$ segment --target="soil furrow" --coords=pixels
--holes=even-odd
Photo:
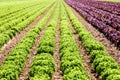
[[[17,36],[14,37],[8,42],[0,49],[0,64],[1,66],[3,62],[9,53],[11,50],[12,52],[12,50],[17,44],[26,34],[29,30],[33,28],[39,21],[39,19],[40,21],[52,6],[54,3],[50,5],[42,14],[38,17],[29,25],[22,31],[19,33],[15,35]]]
[[[76,42],[79,49],[79,51],[81,54],[79,55],[82,55],[82,60],[84,67],[86,71],[86,72],[90,78],[92,80],[101,80],[98,76],[97,74],[92,67],[92,65],[90,61],[90,56],[89,55],[84,49],[82,45],[82,42],[78,40],[80,39],[78,38],[79,36],[72,26],[72,24],[68,16],[68,20],[70,25],[71,31],[72,29],[73,36]]]
[[[31,47],[30,53],[27,58],[26,64],[21,74],[20,73],[20,78],[19,76],[18,80],[27,80],[27,79],[29,76],[28,71],[29,73],[30,68],[29,70],[30,66],[30,65],[32,62],[36,53],[37,53],[37,48],[39,44],[39,41],[43,35],[45,30],[45,27],[39,34],[36,39],[35,43],[32,48]]]
[[[59,46],[60,34],[60,29],[59,31],[60,27],[60,18],[58,18],[58,22],[56,34],[55,43],[55,48],[54,55],[53,56],[56,63],[56,68],[54,73],[52,77],[52,80],[62,80],[62,71],[60,69],[60,64],[61,66],[60,61],[60,57],[59,52],[60,54],[59,50]]]
[[[43,36],[46,29],[53,15],[54,11],[53,11],[47,22],[42,30],[37,37],[35,43],[32,48],[31,47],[30,53],[27,58],[25,65],[21,73],[19,78],[17,79],[20,80],[28,80],[29,76],[30,67],[33,61],[35,56],[37,53],[37,47],[39,46],[39,42],[42,37]]]
[[[79,20],[91,34],[94,36],[95,40],[96,40],[103,44],[105,48],[105,49],[109,54],[111,56],[115,59],[119,66],[120,66],[120,50],[116,49],[118,48],[106,38],[103,33],[100,32],[90,24],[81,17],[83,16],[80,16],[80,14],[72,8],[71,8],[73,12],[76,16],[76,18],[77,16]]]

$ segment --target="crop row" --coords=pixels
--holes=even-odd
[[[93,17],[88,13],[86,12],[85,8],[80,9],[82,8],[78,8],[82,5],[79,5],[79,7],[76,5],[74,5],[74,0],[73,2],[70,0],[66,0],[66,2],[74,8],[84,17],[85,17],[85,19],[89,22],[96,28],[100,30],[107,38],[117,46],[120,47],[120,31],[118,31],[115,29],[114,29],[111,27],[107,25],[101,21]]]
[[[77,80],[81,79],[82,80],[90,80],[88,76],[89,75],[87,75],[82,62],[82,58],[79,52],[78,47],[73,36],[68,20],[66,12],[64,7],[62,3],[61,5],[61,9],[60,24],[60,51],[61,65],[61,69],[63,73],[63,80],[73,80],[73,79]]]
[[[45,80],[51,80],[53,74],[55,70],[56,65],[55,64],[54,58],[53,58],[55,42],[56,31],[57,27],[56,29],[57,26],[59,13],[59,3],[58,3],[55,10],[52,18],[51,19],[51,20],[48,25],[46,30],[45,31],[45,32],[43,36],[40,40],[39,45],[37,49],[37,53],[31,66],[30,75],[30,80],[40,80],[38,79]]]
[[[79,3],[81,4],[76,3],[76,4],[78,7],[79,8],[83,9],[85,11],[95,18],[103,22],[107,25],[110,25],[107,27],[111,27],[110,26],[116,29],[116,30],[120,30],[120,16],[118,16],[114,14],[104,11],[100,9],[98,9],[94,7],[87,5],[83,4]]]
[[[33,7],[31,12],[31,9],[29,9],[22,11],[25,12],[21,15],[21,13],[19,13],[20,15],[19,17],[12,20],[13,21],[5,22],[7,21],[3,22],[6,24],[2,24],[2,26],[0,28],[0,33],[4,32],[14,27],[15,26],[20,25],[18,24],[22,23],[27,19],[39,11],[42,11],[46,9],[46,5],[41,5],[43,6],[40,5],[36,7]],[[16,15],[18,15],[17,13]],[[7,20],[6,18],[5,20]],[[44,4],[45,4],[45,3],[44,2]],[[41,13],[40,12],[40,14],[41,14]]]
[[[98,74],[99,75],[102,77],[102,80],[119,80],[120,78],[120,69],[118,65],[112,57],[104,50],[104,46],[99,42],[94,39],[94,38],[85,28],[79,21],[75,16],[68,6],[66,4],[66,8],[69,15],[69,17],[75,30],[76,30],[79,35],[79,40],[82,41],[83,46],[88,53],[89,51],[91,61],[93,66],[93,67]]]
[[[22,10],[26,8],[29,8],[31,5],[31,7],[38,4],[38,3],[42,3],[44,1],[37,0],[39,1],[28,1],[30,2],[26,1],[21,1],[15,2],[9,3],[11,2],[6,2],[5,4],[1,2],[0,5],[0,19],[4,18],[5,17],[12,16],[10,15],[15,14]]]
[[[103,1],[105,2],[102,1],[95,1],[91,0],[93,1],[86,0],[82,0],[83,2],[82,3],[86,4],[84,5],[89,5],[99,9],[101,9],[108,12],[112,13],[116,15],[119,15],[120,17],[120,3],[114,2],[116,3],[110,2],[105,1],[107,2]],[[84,1],[85,1],[85,2],[84,3]]]
[[[10,14],[0,18],[0,25],[2,21],[6,19],[11,18],[12,20],[12,16],[14,19],[16,15],[17,16],[16,14],[20,14],[20,13],[25,12],[23,11],[33,7],[37,6],[41,3],[45,3],[44,2],[40,2],[36,4],[32,3],[33,4],[28,3],[30,4],[25,4],[27,5],[23,7],[23,8],[16,12],[14,12]],[[15,5],[14,4],[14,6],[15,6]],[[4,12],[3,11],[3,13],[4,13]],[[18,15],[18,16],[19,16],[20,15]]]
[[[26,35],[14,48],[9,54],[6,58],[4,62],[0,67],[0,80],[17,80],[17,79],[20,74],[20,73],[22,70],[25,64],[25,62],[27,58],[27,57],[30,52],[29,52],[32,46],[34,45],[36,38],[40,31],[41,31],[48,20],[49,17],[52,13],[53,12],[55,5],[54,6],[54,7],[52,7],[43,19],[34,27],[29,31]]]
[[[29,13],[30,14],[29,12],[31,12],[32,9],[34,10],[34,9],[37,9],[39,6],[40,8],[43,7],[39,5],[40,3],[33,6],[29,6],[29,8],[27,7],[27,8],[25,8],[17,12],[17,13],[10,14],[9,16],[6,16],[0,19],[0,27],[4,26],[4,25],[7,26],[5,23],[10,24],[11,22],[15,22],[17,20],[17,18],[19,18]],[[44,3],[41,3],[44,4]],[[23,19],[24,19],[24,18]],[[16,19],[16,20],[15,19]],[[9,26],[9,25],[8,26]]]
[[[26,27],[27,27],[27,25],[31,23],[35,18],[44,12],[46,8],[51,4],[49,3],[43,3],[45,4],[41,4],[41,6],[45,6],[45,7],[40,10],[37,11],[37,13],[35,9],[36,14],[35,12],[33,16],[32,14],[29,15],[30,17],[26,19],[22,22],[15,26],[14,26],[10,29],[0,34],[0,47],[1,47],[12,38],[16,35],[16,33],[20,32],[21,31]],[[47,4],[48,5],[46,5],[46,4]],[[34,10],[33,9],[33,11],[34,11]]]

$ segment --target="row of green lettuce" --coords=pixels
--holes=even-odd
[[[7,27],[5,29],[9,27],[15,26],[17,24],[21,22],[22,21],[24,21],[27,17],[28,19],[29,15],[36,11],[38,11],[33,9],[37,9],[41,10],[39,9],[43,7],[43,9],[45,5],[42,6],[40,5],[41,3],[38,4],[34,5],[23,9],[17,12],[18,13],[11,14],[8,16],[6,16],[0,19],[0,32],[1,34],[2,27]],[[43,5],[44,3],[45,2],[42,3]],[[32,10],[32,11],[31,12],[31,10]],[[4,29],[3,28],[3,30],[4,30]],[[20,22],[19,22],[19,21],[20,21]]]
[[[0,18],[0,25],[1,27],[1,23],[4,22],[5,19],[12,18],[10,19],[15,18],[15,15],[16,17],[20,15],[18,14],[25,12],[25,10],[26,10],[33,7],[37,6],[42,3],[44,2],[38,2],[40,3],[37,3],[33,4],[35,3],[29,4],[25,4],[27,5],[17,11],[5,16]],[[22,5],[21,4],[21,6],[22,6]],[[18,15],[16,15],[16,14],[17,14]]]
[[[36,38],[41,30],[43,29],[46,23],[53,12],[55,7],[55,5],[54,5],[43,18],[42,20],[38,22],[38,24],[33,27],[26,35],[14,48],[9,54],[6,58],[4,62],[0,67],[0,80],[17,80],[19,75],[20,75],[21,72],[24,66],[27,59],[28,54],[30,53],[30,49],[31,49],[35,42]]]
[[[23,30],[24,28],[26,28],[28,24],[29,25],[31,22],[34,21],[35,18],[38,17],[40,14],[42,14],[48,6],[50,6],[50,4],[53,2],[51,1],[51,3],[44,3],[44,4],[41,4],[41,6],[44,6],[44,8],[42,8],[42,9],[40,8],[41,10],[37,9],[38,11],[36,12],[36,9],[35,12],[34,12],[34,10],[33,11],[29,12],[32,13],[33,12],[34,13],[34,15],[32,14],[29,15],[29,18],[25,19],[24,21],[15,26],[14,26],[10,29],[0,34],[0,47],[2,47],[5,43],[8,42],[9,40],[12,39],[16,34]],[[36,13],[35,12],[36,12]],[[28,14],[29,14],[29,13]]]
[[[59,10],[59,3],[58,3],[55,10],[52,18],[51,19],[51,20],[48,25],[46,31],[45,31],[43,36],[40,40],[39,45],[37,49],[37,53],[31,66],[30,73],[30,78],[28,79],[33,80],[51,80],[53,74],[55,70],[56,65],[55,64],[54,58],[53,57],[55,45],[55,39],[57,26],[58,22]]]
[[[86,30],[84,26],[80,23],[78,19],[73,13],[71,9],[65,4],[64,4],[66,8],[67,12],[72,23],[72,25],[79,35],[79,40],[82,41],[83,46],[87,52],[89,52],[90,57],[92,64],[92,66],[94,69],[98,74],[98,75],[102,77],[102,80],[120,80],[120,69],[118,65],[112,57],[106,52],[104,47],[100,42],[96,41],[92,35],[91,34],[91,33]]]
[[[23,1],[18,1],[14,2],[16,1],[11,2],[7,1],[9,2],[3,2],[5,3],[0,2],[0,19],[4,18],[5,17],[18,12],[24,9],[25,8],[35,5],[38,5],[36,4],[41,3],[45,1],[35,0],[34,1],[32,0],[28,1],[21,2]],[[46,0],[46,1],[47,1],[48,0]]]
[[[82,58],[79,51],[78,47],[73,36],[72,31],[69,24],[67,16],[67,14],[63,5],[62,3],[61,6],[61,11],[60,15],[61,13],[60,20],[60,51],[61,65],[61,69],[63,73],[63,80],[90,80],[88,75],[87,75],[85,70],[84,67],[84,66],[82,62]]]
[[[36,13],[36,12],[40,11],[42,8],[43,10],[46,9],[46,5],[43,5],[41,6],[41,5],[38,5],[23,11],[23,12],[16,14],[16,16],[10,18],[7,18],[8,19],[2,20],[2,22],[0,21],[2,23],[0,27],[0,34],[2,34],[2,33],[4,34],[3,32],[5,32],[15,27],[14,26],[17,27],[19,24],[23,23],[27,19]],[[16,17],[16,16],[19,16],[19,17]],[[40,14],[42,14],[39,12]],[[45,3],[42,3],[45,4]],[[32,11],[31,11],[32,10]],[[15,17],[15,18],[14,18]],[[12,19],[11,19],[12,18]]]

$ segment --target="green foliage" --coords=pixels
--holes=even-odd
[[[25,64],[25,62],[29,53],[30,50],[34,44],[37,36],[39,33],[41,29],[42,31],[43,26],[36,26],[30,30],[26,35],[14,48],[9,54],[6,58],[3,64],[3,65],[0,66],[0,79],[6,78],[8,80],[17,80],[19,75],[20,75],[20,73],[22,70]],[[0,35],[0,36],[3,35],[2,38],[0,38],[1,41],[3,39],[4,42],[3,36],[4,38],[5,36],[5,42],[3,43],[2,44],[2,45],[9,40],[8,38],[12,36],[11,34],[12,34],[11,32],[15,32],[14,31],[16,28],[16,32],[20,30],[24,29],[24,27],[26,24],[26,22],[24,26],[14,28],[12,31],[11,30],[7,30],[10,31],[11,31],[9,34],[10,34],[8,37],[7,33],[1,34]],[[44,22],[41,23],[46,23],[46,21],[47,23],[46,18],[48,18],[51,13],[53,9],[53,7],[48,14],[43,19]],[[47,66],[45,66],[40,69],[43,71],[47,70],[45,69],[50,70],[45,67]],[[51,75],[53,71],[53,69],[49,71],[48,70],[49,75]],[[50,64],[54,64],[55,63],[50,63],[46,61],[43,61]],[[41,63],[41,65],[44,65],[44,63]],[[52,68],[55,68],[53,65]],[[16,33],[12,33],[14,34]],[[53,61],[52,59],[51,61]],[[48,65],[47,67],[49,67]]]
[[[6,8],[4,9],[9,11],[4,13],[1,14],[0,12],[0,23],[1,21],[0,25],[1,23],[0,30],[0,47],[1,47],[12,38],[18,33],[24,29],[32,22],[33,22],[33,20],[41,14],[42,14],[42,13],[49,5],[49,4],[53,2],[54,1],[49,0],[51,1],[49,1],[45,2],[47,1],[42,2],[40,1],[36,1],[41,3],[42,3],[42,5],[38,5],[38,4],[39,3],[32,2],[34,3],[28,2],[27,1],[24,7],[22,2],[22,5],[21,3],[17,5],[15,4],[9,5],[12,6],[8,9],[7,10]],[[47,21],[48,17],[48,15],[47,15],[44,20],[41,21],[41,22],[43,25],[41,26],[35,26],[38,28],[33,28],[33,30],[32,30],[33,32],[29,32],[29,34],[33,34],[37,33],[38,34],[41,29],[42,26],[46,23],[44,22]],[[1,7],[0,5],[0,11],[3,12],[1,11],[5,12],[4,11]],[[31,37],[33,36],[29,35],[27,35]],[[17,7],[17,8],[14,7],[18,6]],[[30,10],[33,9],[32,11]],[[8,10],[12,10],[10,11]]]
[[[99,63],[99,64],[96,68],[96,72],[99,74],[101,74],[101,72],[105,71],[105,70],[110,68],[113,69],[118,69],[119,68],[117,64],[110,62],[103,62]]]
[[[108,69],[103,72],[102,73],[102,80],[106,80],[106,78],[110,75],[117,75],[118,74],[119,76],[120,72],[120,68],[119,70],[117,69],[112,69],[110,68]],[[112,80],[112,79],[111,78],[111,80]]]
[[[35,76],[30,78],[30,80],[50,80],[50,77],[46,74],[38,74],[40,75],[35,75]]]
[[[63,73],[63,80],[76,80],[80,79],[85,80],[90,80],[85,71],[84,66],[83,66],[81,57],[79,52],[78,47],[73,36],[70,26],[67,19],[67,15],[64,9],[63,5],[61,5],[61,10],[60,23],[61,21],[60,26],[60,49],[61,65],[61,69]]]
[[[111,75],[105,80],[120,80],[120,75],[119,74],[117,75],[113,75],[115,74]]]
[[[86,74],[82,73],[81,71],[73,70],[72,71],[68,73],[68,74],[63,76],[63,80],[89,80],[89,77],[86,77]]]
[[[83,43],[84,48],[89,52],[91,52],[93,50],[104,50],[104,49],[103,45],[96,41],[92,40],[85,40]]]
[[[51,55],[47,54],[43,54],[46,55],[47,55],[49,56],[45,59],[47,60],[40,60],[35,58],[35,59],[32,65],[31,66],[30,76],[35,76],[36,74],[40,74],[38,75],[42,74],[46,74],[50,76],[51,77],[55,69],[55,63]],[[41,54],[37,55],[35,55],[41,57]],[[50,58],[52,59],[48,60],[46,59],[50,57]]]
[[[119,71],[119,67],[113,58],[109,56],[107,52],[104,50],[104,46],[99,42],[95,40],[93,36],[88,32],[82,24],[82,23],[79,22],[79,21],[67,5],[65,3],[65,5],[68,15],[69,16],[71,21],[74,28],[77,32],[79,35],[79,40],[81,40],[83,44],[83,46],[86,50],[87,51],[90,53],[90,58],[93,64],[92,63],[94,70],[95,68],[95,71],[101,76],[102,74],[102,79],[105,80],[120,80],[119,74],[120,75]]]
[[[90,59],[93,61],[96,57],[101,56],[108,56],[108,53],[103,50],[92,50],[90,53]]]
[[[37,51],[37,53],[40,53],[38,54],[43,53],[48,53],[53,54],[54,50],[54,48],[49,46],[40,46]]]
[[[99,56],[101,57],[96,57],[94,61],[93,62],[93,66],[96,70],[96,68],[101,62],[105,62],[109,63],[107,62],[114,63],[115,63],[115,61],[112,57],[108,56]]]
[[[82,29],[82,30],[81,29],[79,29],[79,38],[80,40],[85,41],[89,39],[89,40],[93,40],[93,36],[90,33]],[[83,31],[82,30],[83,30]]]
[[[68,68],[70,67],[73,68],[76,66],[79,67],[83,66],[82,65],[80,60],[71,60],[73,61],[69,60],[62,60],[61,63],[61,68],[62,66],[61,70],[63,71]]]
[[[55,66],[55,62],[52,55],[53,55],[54,51],[54,47],[55,43],[54,41],[55,41],[56,30],[57,22],[56,20],[58,19],[58,13],[59,7],[58,9],[59,4],[57,7],[53,17],[52,18],[52,19],[48,25],[46,31],[45,30],[44,34],[39,43],[37,51],[37,55],[35,57],[30,69],[30,80],[50,80],[55,70],[56,64]],[[45,20],[47,20],[46,18]]]
[[[0,46],[1,48],[4,44],[5,43],[11,38],[9,36],[5,34],[1,34],[0,37]]]

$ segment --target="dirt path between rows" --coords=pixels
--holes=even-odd
[[[50,22],[53,15],[54,11],[53,11],[49,18],[48,19],[48,20],[45,25],[44,27],[37,37],[35,43],[31,49],[27,59],[24,67],[18,79],[19,80],[28,80],[29,76],[30,67],[33,61],[35,56],[37,53],[37,49],[39,45],[39,42],[42,37],[43,36],[46,29],[49,23]],[[55,9],[54,8],[54,10],[55,10]]]
[[[0,65],[4,64],[3,63],[3,62],[9,53],[9,52],[13,50],[13,49],[17,44],[17,43],[21,41],[21,39],[23,39],[27,32],[35,26],[44,16],[52,6],[54,3],[50,5],[42,14],[38,17],[29,25],[22,31],[19,33],[15,35],[17,36],[14,37],[0,49]]]
[[[90,80],[101,80],[99,76],[97,74],[92,67],[92,65],[90,61],[90,57],[88,53],[85,51],[83,45],[82,47],[82,43],[83,42],[79,41],[79,36],[76,31],[75,31],[69,18],[68,13],[67,15],[70,26],[71,30],[72,30],[73,36],[79,49],[80,55],[82,55],[82,62],[86,71],[86,72],[90,78]]]
[[[105,36],[103,36],[105,35],[100,32],[90,24],[86,21],[84,20],[82,16],[80,16],[80,14],[72,8],[71,8],[73,12],[76,16],[76,18],[77,16],[79,20],[91,34],[94,36],[95,40],[96,40],[103,44],[105,48],[105,49],[109,54],[111,56],[115,59],[119,66],[120,66],[120,50],[118,50],[116,46],[109,41]]]
[[[82,62],[86,71],[90,78],[90,80],[101,80],[99,76],[97,74],[92,67],[92,63],[90,62],[90,58],[89,54],[85,51],[82,45],[82,42],[78,40],[80,39],[78,38],[79,36],[76,32],[72,26],[71,27],[73,34],[74,37],[77,44],[79,48],[80,55],[82,55]]]
[[[54,55],[53,56],[56,63],[56,68],[54,73],[52,77],[52,80],[63,80],[62,77],[62,71],[60,70],[61,64],[60,60],[60,56],[59,52],[60,54],[59,50],[60,52],[59,48],[60,34],[60,16],[58,19],[58,23],[57,28],[55,42],[55,48]]]

